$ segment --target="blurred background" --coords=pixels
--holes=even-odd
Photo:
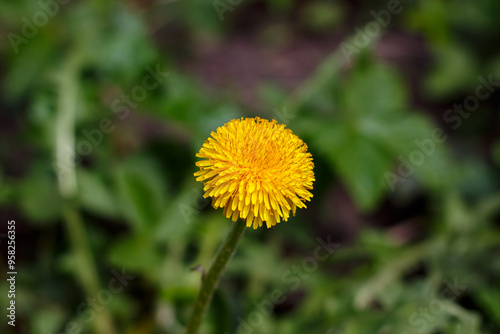
[[[0,2],[1,61],[0,192],[2,278],[7,271],[7,221],[16,220],[16,327],[8,326],[5,314],[0,324],[2,333],[183,333],[200,286],[200,265],[206,269],[231,223],[202,196],[202,185],[194,180],[196,153],[213,130],[234,118],[258,116],[284,123],[306,142],[315,161],[314,199],[294,217],[272,229],[248,229],[223,278],[206,317],[202,334],[303,333],[320,334],[500,333],[500,119],[498,114],[500,97],[500,2],[493,0],[334,1],[252,0],[102,1],[26,0]],[[9,283],[3,278],[0,283],[1,308],[7,313]]]

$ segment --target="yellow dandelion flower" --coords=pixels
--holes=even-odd
[[[304,201],[310,201],[313,195],[307,190],[313,188],[314,177],[312,157],[307,151],[307,145],[283,125],[257,117],[233,120],[211,133],[196,156],[204,159],[195,164],[201,169],[193,175],[198,176],[196,180],[204,183],[204,197],[212,197],[212,206],[216,209],[223,206],[225,216],[235,221],[239,218],[246,220],[246,225],[255,229],[265,222],[268,228],[277,224],[282,220],[287,221],[291,211],[295,216],[296,208],[306,208]]]

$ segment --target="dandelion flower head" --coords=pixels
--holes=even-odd
[[[234,221],[240,218],[246,221],[246,225],[255,229],[265,222],[268,229],[281,221],[287,221],[291,211],[294,216],[297,208],[306,208],[305,201],[309,201],[313,196],[310,191],[315,180],[311,153],[307,153],[307,145],[282,124],[257,117],[255,118],[235,119],[220,127],[205,142],[196,156],[203,159],[195,164],[201,169],[194,174],[198,180],[204,183],[204,197],[212,197],[212,205],[215,209],[224,207],[224,215]]]

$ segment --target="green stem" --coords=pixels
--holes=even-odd
[[[231,229],[216,255],[208,272],[204,278],[200,291],[195,302],[191,318],[187,328],[186,334],[197,334],[202,321],[221,276],[224,271],[229,260],[234,253],[237,245],[246,227],[245,223],[238,221],[233,223]]]
[[[74,252],[75,260],[74,267],[87,295],[96,297],[100,290],[100,285],[95,264],[93,260],[92,253],[88,244],[87,234],[79,213],[75,206],[69,203],[65,203],[63,210],[63,215],[66,227],[66,231]],[[114,334],[115,330],[108,310],[104,307],[100,312],[96,312],[96,316],[94,322],[94,328],[96,333],[103,334]]]
[[[58,170],[58,180],[61,196],[64,200],[63,215],[65,226],[75,259],[75,271],[88,297],[94,297],[100,292],[100,285],[96,267],[88,241],[86,230],[76,204],[76,198],[78,194],[76,172],[77,165],[74,157],[68,158],[67,149],[74,152],[75,148],[75,138],[74,131],[78,100],[78,75],[81,65],[81,59],[78,52],[73,52],[68,58],[57,78],[58,82],[58,99],[56,125],[55,160],[59,163],[65,162],[69,165],[63,170]],[[108,310],[106,308],[96,313],[94,324],[95,332],[99,334],[114,334],[115,332],[112,320]]]

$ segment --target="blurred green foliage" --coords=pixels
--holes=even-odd
[[[338,46],[356,37],[355,27],[365,31],[367,22],[376,22],[369,12],[387,9],[388,1],[347,2],[270,0],[266,1],[67,1],[21,1],[0,3],[2,99],[0,201],[4,218],[17,221],[17,333],[91,333],[99,316],[108,311],[117,333],[182,333],[200,285],[200,273],[190,269],[200,264],[207,268],[230,223],[202,197],[202,185],[194,182],[195,154],[211,132],[232,118],[260,116],[284,122],[307,143],[314,157],[316,178],[313,201],[290,221],[270,230],[248,230],[215,296],[202,333],[325,333],[330,334],[401,333],[500,333],[500,210],[498,92],[494,91],[454,129],[444,116],[446,110],[474,95],[482,77],[500,79],[498,1],[432,0],[402,2],[403,10],[349,61],[338,47],[325,52],[314,72],[296,82],[293,91],[273,79],[260,79],[255,94],[260,102],[250,106],[212,82],[204,82],[195,61],[231,40],[248,41],[270,52],[292,53],[295,41],[312,40],[321,50],[332,35]],[[325,259],[317,257],[318,238],[341,245]],[[133,277],[115,294],[108,285],[122,270]],[[446,140],[434,142],[429,155],[416,142],[432,140],[435,129],[442,129]],[[169,74],[153,78],[159,84],[150,90],[144,80],[154,71]],[[402,41],[415,42],[401,62],[391,56],[406,48]],[[7,305],[7,282],[0,283],[2,305]],[[402,166],[420,151],[424,162]],[[41,11],[49,16],[45,24],[33,25]],[[401,168],[410,174],[391,184]],[[100,286],[92,288],[92,270],[96,271]],[[71,233],[80,221],[86,233]],[[92,269],[85,260],[86,247],[90,253]],[[226,9],[221,18],[216,9],[217,3]],[[2,332],[14,330],[3,321]],[[225,72],[221,65],[214,72]]]

